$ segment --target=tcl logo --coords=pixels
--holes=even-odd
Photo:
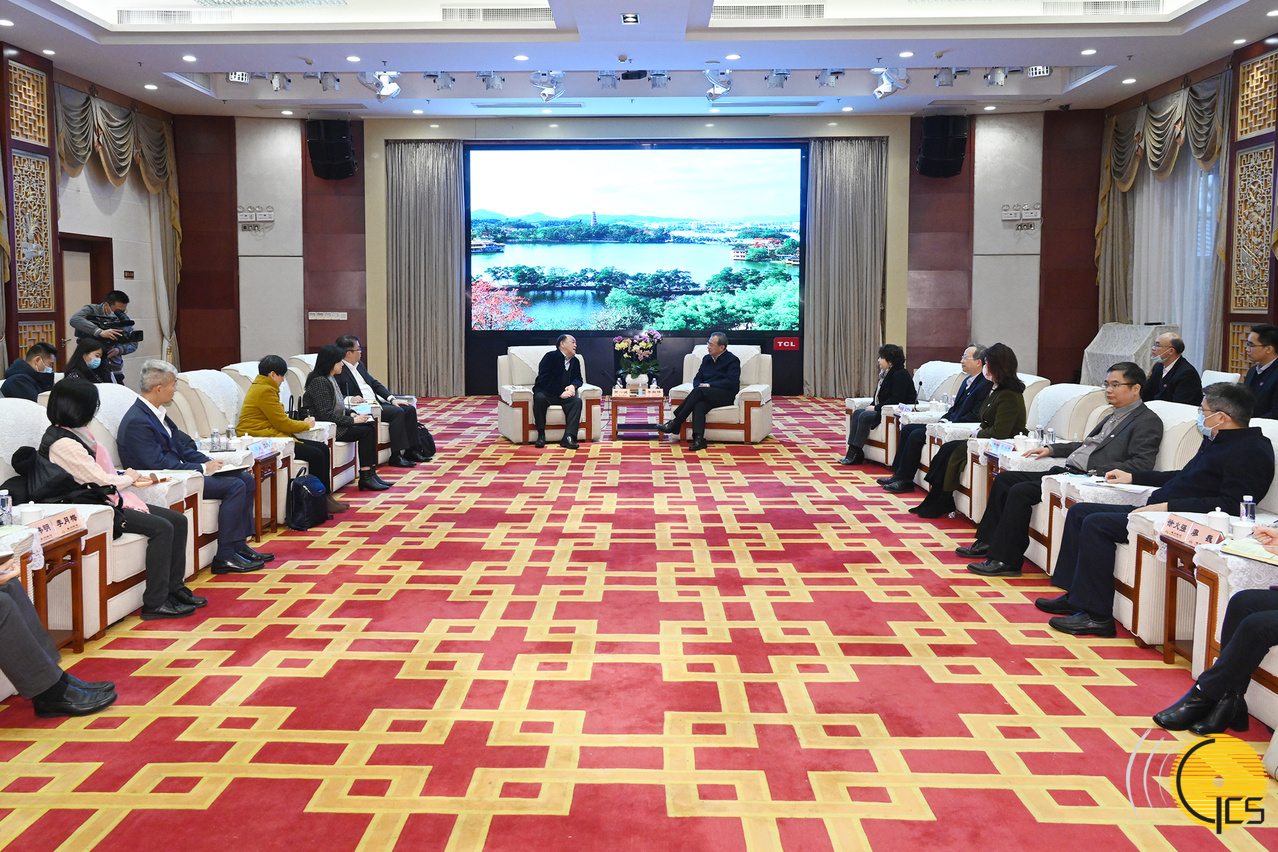
[[[796,337],[788,337],[786,338],[776,338],[773,342],[773,347],[774,351],[799,351],[800,347],[800,339]]]

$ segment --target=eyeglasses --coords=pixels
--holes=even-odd
[[[1126,382],[1106,382],[1101,385],[1105,389],[1115,389],[1124,386],[1134,386],[1136,383]]]
[[[362,348],[352,348],[354,349],[349,349],[345,351],[347,352],[361,352],[362,354]]]
[[[1258,342],[1245,341],[1242,346],[1247,349],[1259,348],[1266,345]]]

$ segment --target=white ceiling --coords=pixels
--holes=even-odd
[[[0,29],[0,40],[36,53],[50,49],[57,67],[173,113],[272,116],[291,109],[296,117],[348,113],[352,118],[434,116],[632,116],[773,115],[836,114],[850,106],[859,114],[921,114],[930,110],[1009,111],[1103,107],[1230,54],[1236,40],[1257,41],[1278,32],[1278,0],[829,0],[824,3],[764,3],[754,0],[298,0],[0,0],[0,16],[15,24]],[[910,88],[878,101],[871,93],[879,81],[866,69],[882,64],[909,68]],[[380,105],[355,75],[380,70],[400,71],[401,95]],[[601,89],[598,71],[649,71],[668,70],[669,88],[655,91],[647,80],[619,81],[615,90]],[[987,66],[1052,65],[1052,75],[1037,79],[1012,73],[1003,87],[987,86],[982,78]],[[544,104],[528,78],[533,71],[564,71],[565,96]],[[277,93],[264,78],[245,86],[226,82],[227,71],[286,72],[291,88]],[[732,70],[732,91],[712,105],[706,98],[705,70]],[[936,87],[932,78],[937,67],[971,67],[952,87]],[[304,72],[335,71],[341,90],[326,92]],[[848,70],[832,89],[819,87],[814,77],[823,67]],[[440,90],[421,74],[444,70],[456,76],[452,90]],[[784,89],[768,88],[763,78],[772,69],[792,70]],[[491,70],[506,80],[501,91],[487,91],[476,75]],[[168,22],[121,25],[121,11]],[[639,25],[622,25],[621,13],[639,12]],[[179,74],[195,75],[207,91],[180,81]]]

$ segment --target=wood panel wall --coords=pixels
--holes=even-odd
[[[338,335],[352,333],[366,341],[367,316],[364,159],[362,122],[351,122],[351,135],[359,170],[353,177],[335,181],[315,178],[307,153],[303,152],[303,223],[304,299],[306,310],[326,312],[346,311],[347,321],[306,320],[305,339],[307,352],[315,352],[321,345],[333,343]]]

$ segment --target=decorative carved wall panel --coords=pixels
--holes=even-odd
[[[1236,199],[1234,214],[1234,231],[1231,310],[1240,313],[1267,313],[1269,306],[1269,258],[1271,250],[1273,210],[1274,144],[1267,145],[1238,152],[1235,177]]]
[[[47,76],[42,72],[16,62],[9,62],[10,84],[10,109],[11,135],[13,139],[43,146],[49,146],[48,129],[48,115]]]
[[[18,346],[19,356],[24,355],[29,347],[36,342],[44,341],[57,346],[55,324],[50,321],[40,321],[36,322],[18,322]]]
[[[18,311],[51,311],[55,310],[54,291],[54,270],[52,254],[51,177],[49,158],[43,156],[15,150],[12,154],[13,198],[13,214],[15,233],[14,255],[17,274],[16,279]]]
[[[1227,343],[1228,341],[1228,356],[1226,368],[1227,371],[1245,375],[1250,367],[1250,363],[1245,354],[1244,344],[1249,333],[1252,323],[1243,323],[1233,322],[1229,324]]]
[[[1236,138],[1240,140],[1273,130],[1275,126],[1276,99],[1278,95],[1278,50],[1240,64],[1237,134]]]

